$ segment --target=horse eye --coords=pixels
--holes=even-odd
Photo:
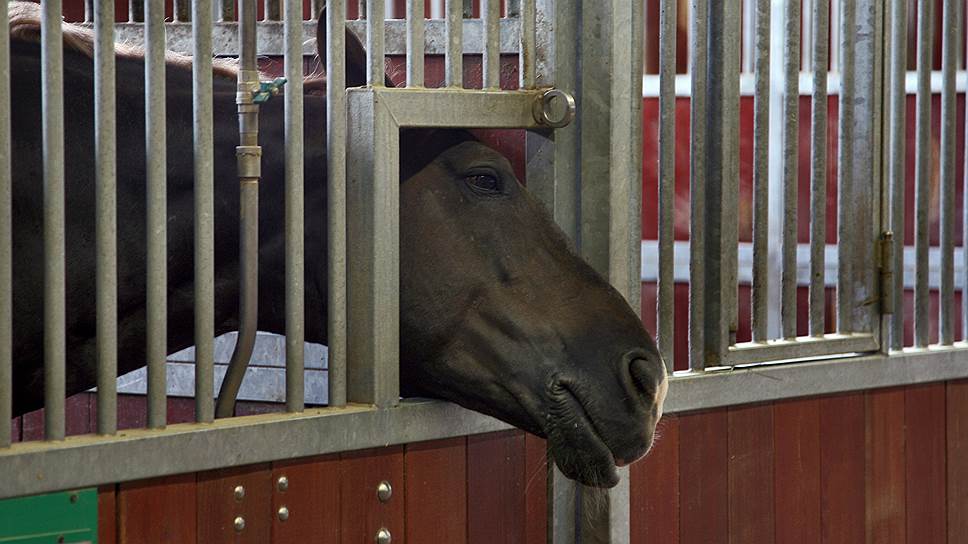
[[[489,174],[474,174],[465,177],[465,180],[474,191],[484,194],[496,194],[500,193],[502,188],[500,181],[496,176]]]

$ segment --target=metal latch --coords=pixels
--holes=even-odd
[[[880,272],[881,314],[888,315],[894,314],[895,310],[895,286],[894,275],[896,272],[894,268],[894,236],[892,231],[886,231],[881,234],[879,242],[880,266]]]

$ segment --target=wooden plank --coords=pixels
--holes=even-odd
[[[467,487],[470,491],[467,498],[467,541],[471,543],[526,543],[526,505],[525,490],[527,471],[526,460],[526,438],[522,431],[507,431],[467,437]]]
[[[945,437],[946,428],[945,383],[908,387],[905,393],[905,443],[911,446],[905,450],[906,467],[906,528],[908,541],[920,544],[946,543],[946,477],[945,456],[946,452]]]
[[[728,412],[728,440],[729,542],[736,544],[756,543],[765,544],[774,542],[774,461],[773,404],[731,407]]]
[[[679,421],[680,442],[679,446],[680,470],[680,544],[701,544],[728,542],[727,419],[727,410],[717,410],[680,416]]]
[[[270,468],[268,464],[242,466],[199,473],[197,487],[197,543],[214,544],[222,542],[264,544],[269,541],[271,524],[269,515],[272,503],[271,493]],[[233,522],[240,516],[244,521],[244,529],[238,531]],[[235,490],[239,485],[244,489],[244,496],[240,499],[236,497]]]
[[[821,520],[822,542],[826,544],[856,544],[865,540],[865,503],[866,407],[865,394],[860,393],[827,397],[820,400],[820,422],[821,434],[820,448]]]
[[[117,499],[117,486],[113,485],[101,486],[98,490],[98,544],[115,544],[117,541],[117,524],[118,520]]]
[[[524,491],[526,507],[525,520],[526,543],[545,542],[547,538],[547,480],[548,462],[546,441],[534,435],[525,433],[525,458]]]
[[[674,543],[679,541],[679,418],[673,415],[665,415],[657,426],[655,445],[647,456],[630,467],[630,510],[631,542],[637,544],[648,544],[656,542],[665,542]]]
[[[121,484],[118,493],[118,541],[124,544],[153,544],[162,542],[183,543],[187,544],[196,542],[196,474],[187,474],[155,479]]]
[[[339,504],[339,455],[330,455],[294,460],[273,462],[271,472],[272,502],[271,542],[279,544],[294,542],[314,542],[333,543],[339,540],[340,509]],[[288,519],[281,519],[279,512],[283,507],[288,514]],[[279,485],[282,477],[286,485]]]
[[[968,380],[948,382],[946,396],[947,412],[946,416],[947,430],[947,491],[948,513],[948,542],[954,543],[968,535],[968,504]]]
[[[903,421],[905,416],[905,393],[902,388],[867,392],[867,434],[868,452],[867,475],[867,500],[866,521],[868,529],[868,544],[887,544],[905,541],[905,442]]]
[[[464,436],[450,439],[410,444],[406,446],[404,457],[404,467],[406,478],[405,500],[406,520],[406,541],[411,542],[443,542],[459,544],[467,541],[468,513],[468,490],[467,471],[468,457],[467,440]],[[507,502],[514,502],[514,496],[508,495]],[[472,486],[475,496],[479,491]]]
[[[820,439],[820,401],[814,398],[779,402],[774,403],[774,417],[773,421],[775,470],[774,478],[776,542],[796,544],[814,544],[821,541]]]
[[[341,542],[345,544],[356,544],[362,542],[373,542],[376,535],[381,528],[389,530],[394,541],[402,541],[405,534],[404,525],[406,488],[404,478],[404,460],[403,447],[387,447],[341,454],[340,472],[341,526]],[[389,482],[393,490],[392,498],[386,503],[379,502],[376,492],[379,483],[384,480]]]

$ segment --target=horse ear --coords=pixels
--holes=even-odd
[[[345,73],[347,87],[354,87],[366,85],[366,55],[364,45],[351,30],[347,28],[345,34]],[[325,66],[326,52],[326,8],[324,7],[318,18],[316,39],[317,53],[321,63]]]

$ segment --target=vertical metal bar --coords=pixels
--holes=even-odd
[[[10,66],[8,11],[0,9],[0,73],[0,449],[11,445],[12,395],[13,386],[12,379],[12,299],[13,295],[12,274],[12,199],[11,144]]]
[[[310,9],[310,20],[317,20],[322,10],[323,4],[323,0],[311,0]]]
[[[358,0],[358,19],[363,20],[367,18],[367,0]]]
[[[221,9],[220,22],[228,22],[235,21],[236,17],[236,0],[221,0]]]
[[[705,244],[706,158],[706,128],[707,106],[706,102],[707,74],[707,60],[708,0],[691,0],[692,16],[690,31],[691,114],[690,119],[690,259],[689,314],[689,369],[695,371],[705,370],[705,340],[704,336],[705,312]]]
[[[425,0],[407,0],[407,87],[423,87],[425,83],[424,75],[425,53],[425,29],[424,8]]]
[[[281,11],[280,0],[265,0],[264,9],[264,20],[271,21],[279,21],[282,15]],[[301,7],[300,10],[300,21],[302,20],[301,13]]]
[[[446,0],[446,20],[445,27],[447,39],[447,46],[445,56],[445,86],[462,88],[463,58],[463,32],[462,5],[461,0]]]
[[[214,304],[214,264],[215,254],[214,231],[214,153],[212,79],[212,49],[213,45],[212,12],[206,0],[193,0],[193,113],[195,193],[194,253],[195,345],[195,388],[196,422],[211,422],[214,418]]]
[[[520,17],[521,13],[521,4],[522,0],[506,0],[506,12],[508,18],[515,18]]]
[[[738,209],[739,181],[740,101],[740,41],[734,38],[741,30],[741,0],[723,0],[722,60],[720,67],[722,81],[722,119],[721,138],[723,171],[721,192],[722,236],[720,243],[721,267],[721,303],[720,344],[716,347],[721,358],[729,346],[735,344],[738,325],[738,219],[727,211]]]
[[[465,19],[473,18],[473,12],[474,0],[463,0],[463,5],[462,12]]]
[[[831,71],[836,72],[841,71],[842,46],[841,38],[842,30],[842,15],[841,0],[830,0],[830,44],[833,49],[832,53],[829,59]]]
[[[810,265],[809,308],[809,328],[811,336],[823,336],[825,329],[825,265],[827,186],[827,138],[828,116],[827,71],[828,62],[829,4],[828,0],[813,0],[812,32],[813,30],[812,49],[813,87],[811,129],[812,138],[811,151]]]
[[[759,0],[743,0],[743,17],[742,40],[742,72],[747,73],[751,73],[755,71],[756,51],[756,25],[758,4]]]
[[[129,0],[129,22],[144,22],[144,12],[145,14],[144,0]],[[225,1],[235,1],[233,0],[222,0]]]
[[[852,235],[856,234],[851,231],[852,215],[848,201],[852,193],[854,159],[852,155],[853,120],[854,110],[850,105],[856,93],[853,69],[856,39],[852,27],[856,18],[856,8],[853,2],[843,2],[840,14],[841,32],[840,53],[842,76],[839,104],[838,179],[838,271],[837,294],[837,331],[843,333],[853,332],[852,314],[853,292],[851,279],[852,271],[850,255]]]
[[[801,17],[801,27],[800,31],[801,39],[801,51],[800,66],[802,71],[813,71],[812,54],[814,50],[813,43],[816,22],[814,16],[816,12],[816,0],[802,0]]]
[[[521,6],[522,10],[520,15],[521,27],[521,37],[519,61],[520,87],[526,89],[534,88],[535,84],[535,53],[536,31],[536,19],[535,0],[522,0]]]
[[[890,228],[893,232],[894,248],[894,313],[892,317],[890,341],[890,350],[902,350],[904,340],[904,253],[905,235],[906,141],[907,94],[905,84],[907,69],[907,0],[892,0],[891,5],[890,92],[889,165],[889,175],[891,186]]]
[[[166,366],[167,348],[167,249],[166,156],[165,51],[164,0],[147,0],[145,16],[145,101],[147,189],[147,308],[146,355],[148,371],[148,427],[161,428],[166,425]]]
[[[326,15],[327,41],[326,45],[327,87],[327,158],[328,254],[328,381],[330,406],[342,406],[346,404],[347,297],[346,192],[346,162],[347,116],[345,86],[345,0],[329,0]]]
[[[84,23],[90,23],[93,21],[94,13],[94,0],[85,0],[84,5],[85,10],[84,13]]]
[[[483,68],[482,80],[484,89],[500,89],[500,0],[482,0],[483,32],[484,39]]]
[[[941,182],[940,199],[940,234],[941,268],[940,295],[939,344],[950,345],[954,343],[954,239],[953,235],[955,216],[956,138],[957,140],[955,79],[961,35],[964,0],[945,0],[943,6],[943,40],[942,63],[943,81],[941,102],[940,169]]]
[[[754,120],[753,178],[754,194],[753,231],[753,247],[754,263],[752,285],[752,341],[763,342],[768,339],[768,310],[770,277],[769,269],[769,184],[770,114],[770,59],[771,9],[769,0],[756,0],[755,41],[755,63]]]
[[[930,134],[931,120],[931,92],[930,81],[933,58],[933,0],[918,0],[918,21],[917,72],[918,76],[916,124],[915,191],[915,242],[916,264],[915,287],[915,347],[926,347],[929,342],[930,319],[929,298],[929,217],[931,186],[932,154]]]
[[[800,0],[785,0],[784,34],[785,42],[783,63],[785,76],[783,95],[784,114],[783,135],[783,222],[781,282],[781,325],[783,338],[795,338],[797,334],[797,268],[798,180],[799,158],[799,78],[800,56]]]
[[[175,0],[173,7],[173,19],[177,22],[191,22],[191,0]]]
[[[286,394],[287,410],[291,412],[303,411],[304,406],[304,342],[305,338],[304,291],[305,264],[304,253],[303,105],[302,4],[302,0],[286,0],[284,8],[285,70],[288,86],[285,93],[285,150],[286,283]]]
[[[385,82],[385,4],[381,1],[376,0],[368,3],[367,10],[367,64],[368,84],[372,86],[383,86]]]
[[[118,321],[117,312],[117,260],[116,237],[117,227],[116,146],[115,49],[113,36],[114,22],[114,0],[98,0],[94,10],[95,41],[94,46],[94,80],[96,172],[96,245],[97,249],[96,284],[97,404],[97,433],[104,435],[114,434],[117,428],[116,401]]]
[[[660,28],[659,45],[660,96],[659,101],[660,120],[658,137],[659,145],[658,173],[659,177],[658,198],[659,269],[657,289],[657,345],[669,372],[673,371],[674,357],[675,305],[674,293],[675,287],[674,270],[675,198],[675,157],[676,151],[675,136],[676,100],[675,91],[677,28],[677,0],[663,0],[660,6],[659,23]]]

